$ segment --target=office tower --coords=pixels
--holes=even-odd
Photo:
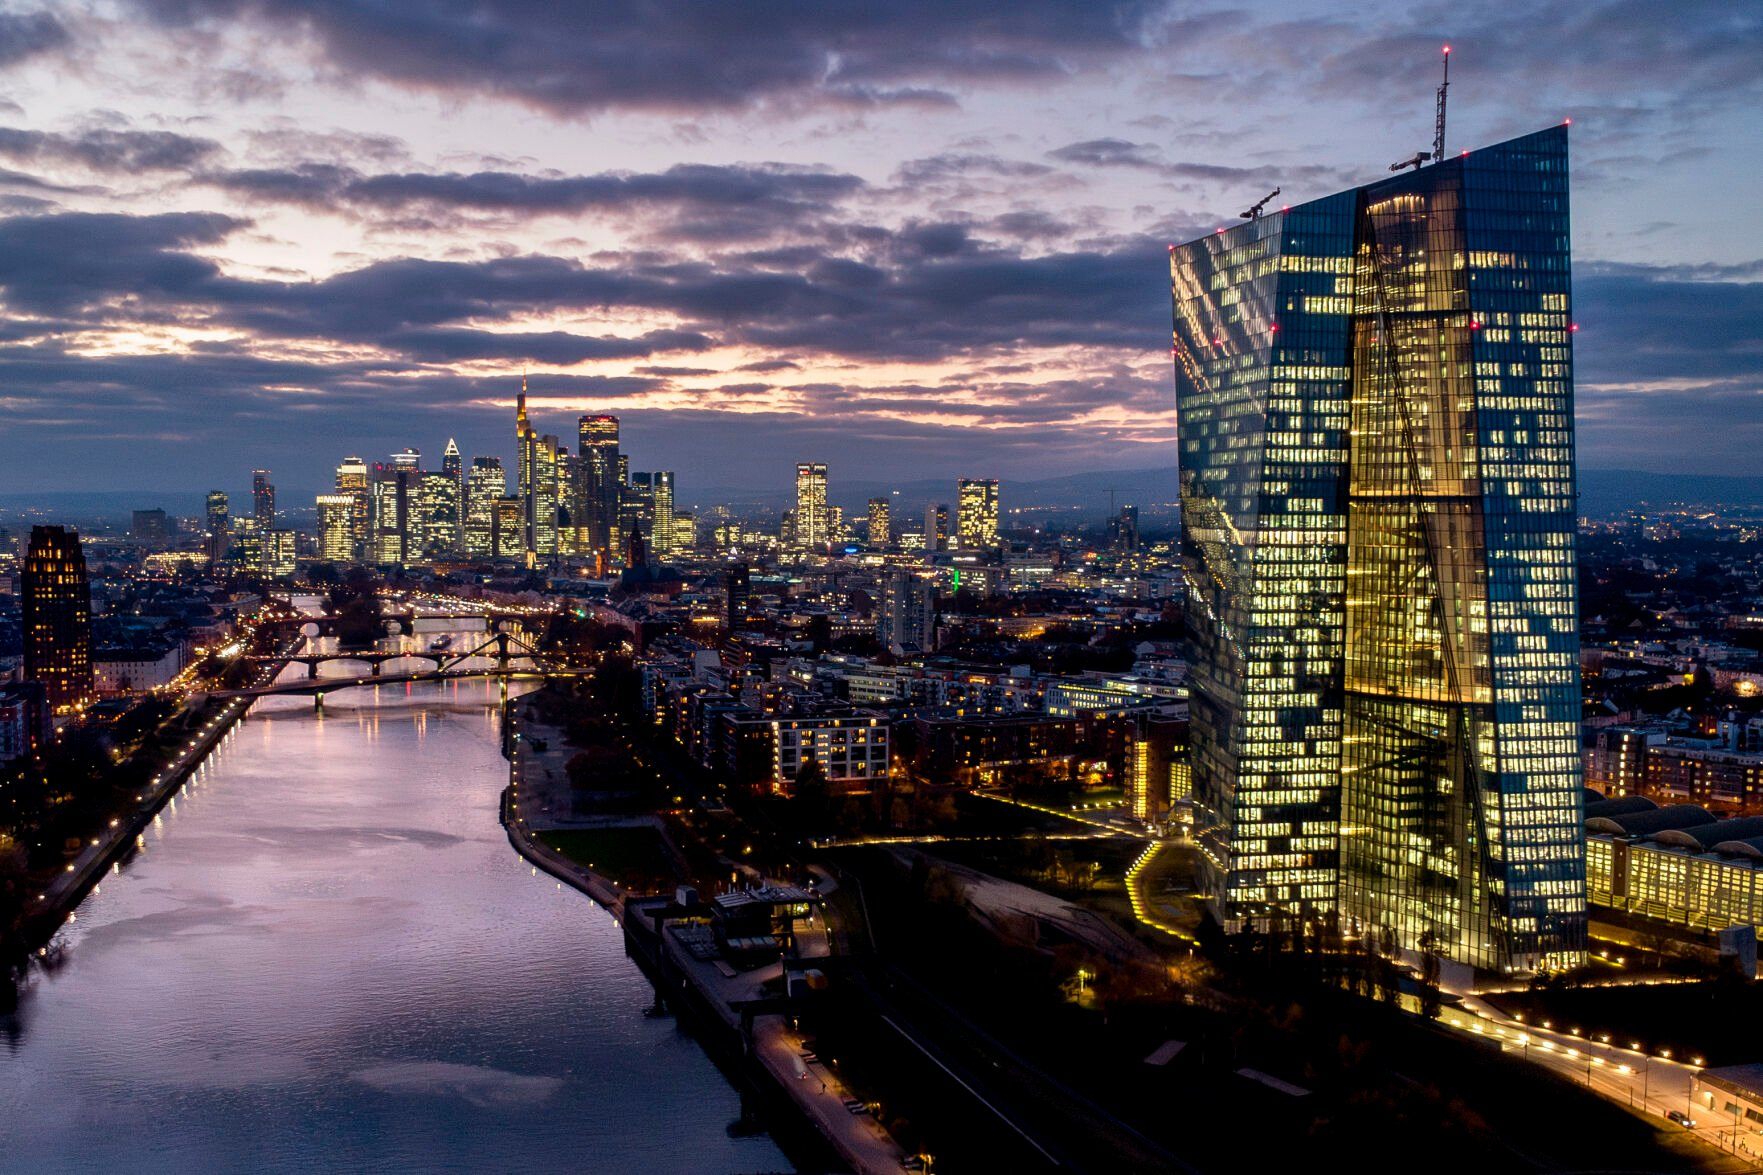
[[[525,537],[525,503],[517,495],[498,499],[494,505],[493,557],[500,559],[523,560],[526,552]]]
[[[523,372],[517,403],[516,426],[517,458],[517,486],[518,496],[524,498],[531,478],[531,472],[527,462],[526,441],[535,434],[531,425],[526,406],[527,388],[527,378]]]
[[[161,548],[169,544],[172,532],[166,513],[162,508],[132,511],[130,536],[132,541],[151,548]]]
[[[583,462],[581,457],[563,444],[558,445],[556,452],[558,551],[564,555],[579,555],[592,548],[583,520],[582,503],[584,494],[582,480]]]
[[[337,493],[349,495],[353,499],[352,516],[352,536],[353,552],[350,558],[359,558],[365,551],[369,535],[371,511],[370,504],[369,471],[367,464],[358,456],[348,456],[336,468],[334,488]]]
[[[674,543],[674,473],[670,471],[655,471],[651,479],[652,507],[651,546],[654,554],[658,559],[666,557],[672,551]]]
[[[251,575],[262,575],[265,571],[265,545],[267,532],[261,527],[255,516],[237,520],[230,549],[230,558],[239,570]]]
[[[559,553],[558,441],[554,435],[547,434],[538,438],[531,448],[531,480],[527,505],[529,526],[528,539],[529,567],[551,562]]]
[[[795,540],[797,546],[807,550],[822,550],[830,540],[827,511],[827,466],[823,463],[799,463],[796,467],[796,494],[794,514]]]
[[[269,481],[270,470],[265,469],[253,470],[253,516],[256,520],[260,529],[266,531],[274,527],[275,520],[275,488]]]
[[[730,630],[736,630],[746,625],[750,612],[750,571],[747,563],[739,562],[730,566],[726,574],[726,627]]]
[[[936,644],[936,597],[934,583],[910,571],[889,571],[882,579],[880,598],[877,603],[877,638],[884,648],[897,655],[933,652]]]
[[[272,578],[285,578],[294,575],[297,568],[296,533],[291,530],[278,528],[270,531],[264,536],[262,560],[264,574]]]
[[[1586,926],[1580,763],[1566,133],[1557,127],[1242,224],[1171,251],[1178,389],[1184,571],[1189,595],[1193,786],[1205,818],[1206,890],[1228,925],[1275,907],[1339,910],[1349,926],[1392,934],[1410,951],[1429,930],[1446,958],[1489,971],[1534,970],[1583,958]]]
[[[672,535],[670,543],[670,552],[690,551],[696,548],[698,541],[696,518],[694,514],[675,513],[673,517]]]
[[[526,381],[523,375],[522,389],[517,402],[516,436],[518,448],[518,495],[522,503],[524,515],[523,556],[528,567],[551,562],[558,555],[558,445],[556,436],[538,434],[531,424],[526,407]]]
[[[408,447],[403,450],[391,455],[390,463],[392,468],[411,471],[421,471],[421,451]]]
[[[395,456],[392,463],[375,463],[371,479],[371,516],[367,558],[369,562],[384,566],[402,565],[413,562],[420,554],[420,547],[411,541],[414,534],[420,533],[420,472],[412,466],[398,462]]]
[[[460,489],[461,499],[463,498],[464,478],[463,458],[455,439],[449,438],[444,449],[442,463],[442,472],[453,478]]]
[[[580,460],[578,518],[577,525],[586,531],[584,554],[591,551],[611,553],[618,548],[618,530],[620,514],[620,492],[624,477],[619,451],[619,420],[615,415],[583,415],[578,422],[578,456]]]
[[[461,546],[459,523],[461,512],[459,497],[461,483],[453,474],[431,471],[418,473],[419,507],[416,534],[416,545],[424,560],[448,560],[457,557]]]
[[[354,558],[354,518],[355,496],[343,493],[317,494],[316,503],[318,522],[318,542],[319,558],[332,562],[348,562]]]
[[[1126,553],[1137,551],[1140,545],[1139,530],[1139,508],[1135,505],[1127,505],[1121,507],[1117,516],[1110,520],[1110,546],[1115,550]]]
[[[229,504],[228,494],[220,490],[212,490],[206,496],[206,527],[205,550],[211,564],[218,564],[226,558],[230,535]]]
[[[990,550],[999,546],[999,482],[995,479],[960,479],[958,483],[957,508],[958,537],[959,547],[965,550]]]
[[[60,526],[34,525],[20,576],[24,678],[41,683],[49,706],[56,715],[77,712],[90,704],[95,697],[91,650],[91,602],[85,562],[78,533]]]
[[[867,517],[867,544],[874,548],[887,548],[891,543],[890,500],[885,497],[875,497],[868,500]]]
[[[452,528],[456,539],[451,554],[458,554],[462,546],[462,536],[466,498],[465,473],[462,454],[454,438],[449,438],[443,452],[442,472],[451,478],[454,484],[453,499],[456,510]]]
[[[507,493],[506,475],[498,457],[476,457],[467,476],[465,514],[462,538],[465,555],[475,558],[488,558],[495,556],[495,514],[497,502]]]
[[[923,549],[930,551],[947,550],[949,534],[949,510],[947,504],[933,504],[927,507],[923,532]]]

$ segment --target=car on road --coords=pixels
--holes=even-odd
[[[1665,1113],[1668,1119],[1687,1129],[1695,1128],[1696,1123],[1687,1113],[1673,1109]]]

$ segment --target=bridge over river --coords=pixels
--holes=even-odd
[[[488,632],[484,641],[461,652],[452,648],[421,651],[315,651],[249,655],[251,662],[281,665],[302,664],[308,669],[305,677],[230,690],[207,691],[205,697],[222,699],[293,695],[312,695],[321,707],[324,693],[360,686],[471,679],[539,679],[585,676],[587,671],[562,665],[536,648],[518,634],[504,630]],[[352,677],[320,676],[320,665],[341,662],[365,664],[370,672]],[[414,661],[427,663],[432,668],[385,671],[388,663]],[[489,666],[470,662],[492,660]]]

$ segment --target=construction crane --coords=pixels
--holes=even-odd
[[[1253,221],[1259,219],[1263,211],[1272,199],[1280,195],[1281,189],[1276,187],[1273,191],[1239,215],[1243,219]]]
[[[1442,50],[1443,77],[1436,96],[1435,135],[1431,152],[1418,151],[1413,157],[1391,164],[1389,170],[1396,173],[1411,166],[1417,170],[1427,162],[1442,162],[1444,152],[1449,75],[1450,45],[1445,45]]]

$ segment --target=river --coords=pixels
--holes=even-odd
[[[497,745],[497,684],[475,681],[331,691],[319,716],[308,697],[260,700],[147,833],[145,851],[104,880],[63,933],[65,959],[30,990],[0,1052],[0,1171],[423,1171],[747,1172],[788,1170],[789,1163],[767,1137],[731,1138],[739,1098],[698,1047],[669,1020],[645,1019],[651,988],[623,952],[621,933],[608,913],[524,863],[509,846],[496,814],[507,771]]]

